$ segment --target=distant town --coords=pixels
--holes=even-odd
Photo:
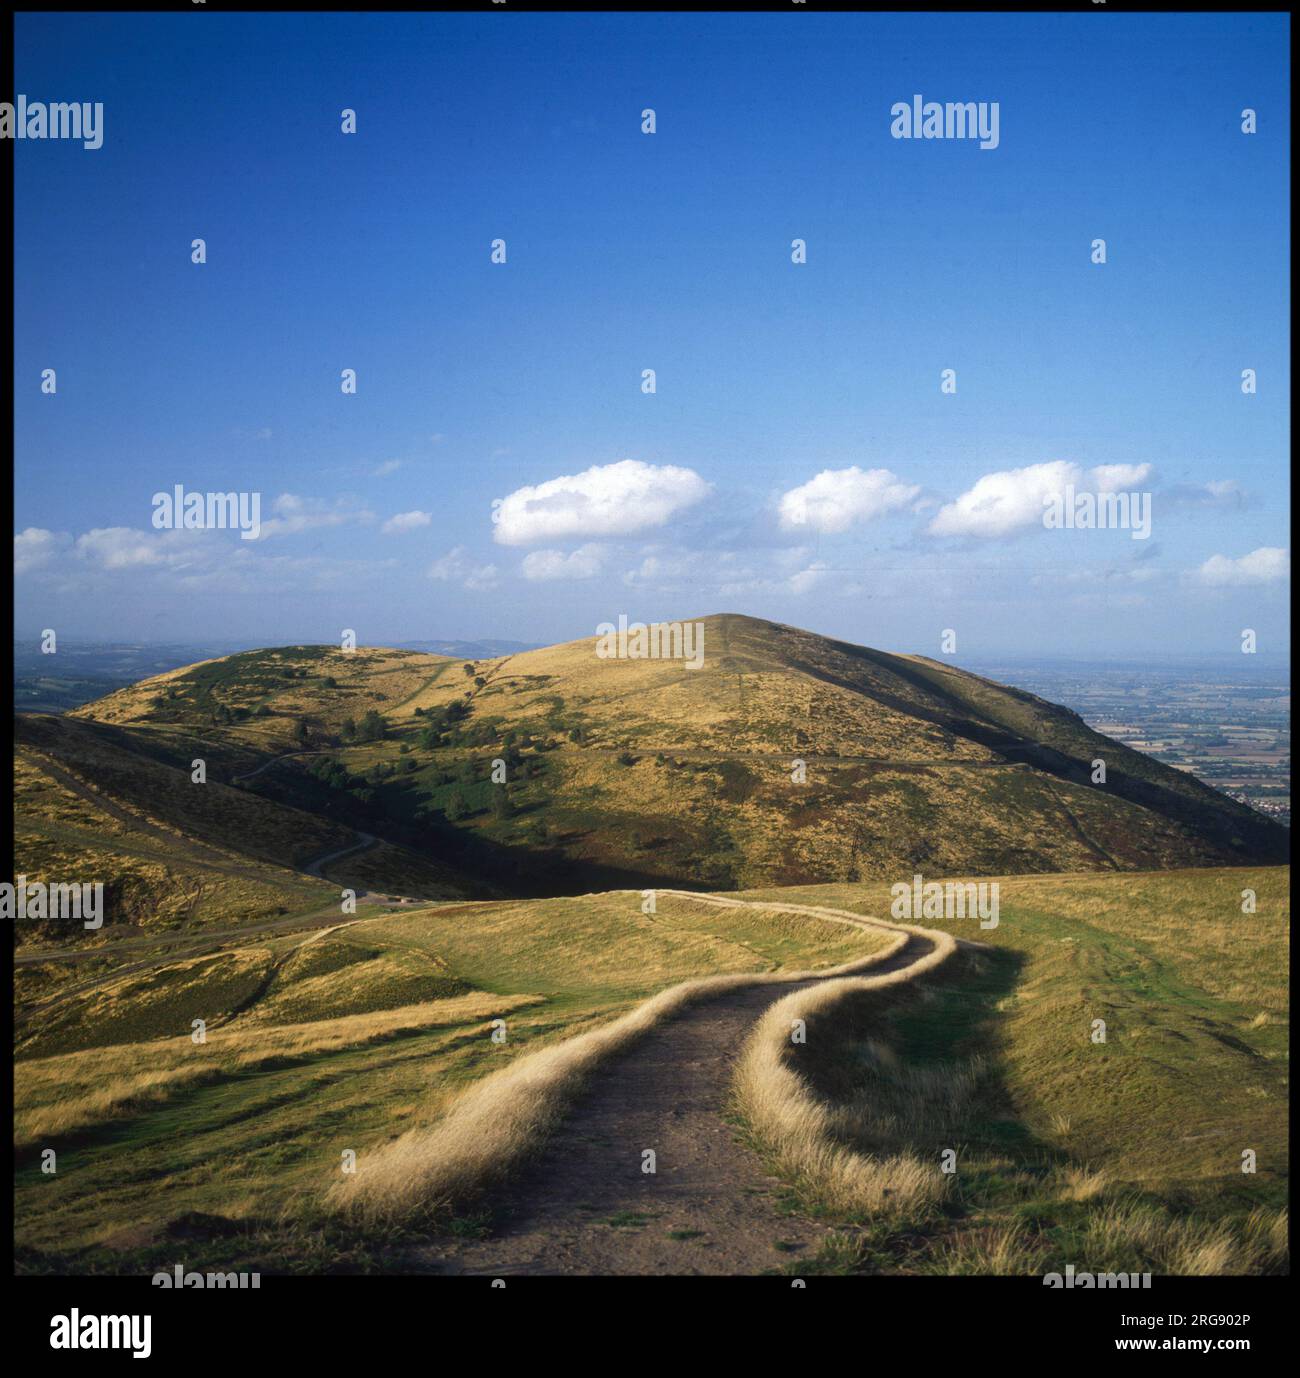
[[[1189,664],[1184,667],[1030,661],[983,662],[965,667],[1075,710],[1091,727],[1173,767],[1190,772],[1204,782],[1289,827],[1290,819],[1290,679],[1288,663],[1261,664],[1239,656],[1243,663]]]

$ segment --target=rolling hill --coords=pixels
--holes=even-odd
[[[746,886],[908,878],[912,875],[1150,869],[1282,861],[1287,852],[1287,830],[1185,775],[1093,731],[1072,711],[934,660],[873,650],[729,613],[704,618],[704,664],[695,671],[674,659],[600,659],[593,638],[492,659],[464,661],[411,651],[303,646],[246,652],[156,676],[77,709],[68,719],[28,719],[52,756],[76,760],[87,731],[142,760],[182,770],[194,755],[206,755],[210,780],[301,815],[373,834],[459,877],[485,879],[517,894],[556,894],[616,885]],[[504,763],[505,782],[493,782],[493,761]],[[130,791],[120,774],[104,788]]]
[[[959,1164],[942,1200],[903,1194],[883,1207],[832,1192],[817,1171],[799,1170],[750,1128],[756,1154],[735,1147],[714,1095],[699,1104],[700,1068],[734,1059],[766,1003],[787,988],[746,986],[879,953],[880,937],[790,910],[803,904],[869,917],[889,912],[885,882],[741,892],[720,905],[695,896],[665,896],[648,916],[637,892],[437,906],[360,918],[321,935],[257,937],[214,959],[170,961],[149,977],[109,976],[21,1034],[15,1069],[16,1261],[19,1272],[144,1273],[169,1266],[182,1240],[188,1264],[278,1272],[701,1272],[1010,1273],[1038,1277],[1071,1261],[1079,1269],[1215,1274],[1286,1271],[1288,871],[1282,867],[1002,877],[1002,924],[991,932],[958,922],[953,932],[978,941],[917,985],[846,1004],[797,1053],[844,1146],[879,1159],[914,1157],[937,1184],[940,1153],[957,1145]],[[689,1009],[672,1059],[659,1056],[653,1034],[602,1073],[552,1146],[509,1186],[451,1219],[411,1200],[406,1235],[337,1218],[329,1208],[344,1150],[355,1150],[359,1185],[405,1143],[434,1163],[428,1144],[475,1090],[528,1057],[605,1027],[676,982],[700,976],[743,978],[732,996],[690,1008],[717,1021],[693,1036]],[[663,1171],[647,1177],[638,1166],[647,1143],[663,1149]],[[205,1045],[189,1039],[196,1009],[209,1020]],[[41,1173],[41,1151],[59,1150],[58,1178]],[[706,1191],[684,1195],[692,1170],[706,1173]],[[701,1143],[673,1141],[692,1124],[707,1132]],[[1098,1012],[1109,1025],[1104,1044],[1089,1037]],[[1242,1173],[1242,1145],[1258,1154],[1255,1172]],[[1243,886],[1258,894],[1257,909],[1241,912]],[[601,1118],[612,1096],[630,1115]]]

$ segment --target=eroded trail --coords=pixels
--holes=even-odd
[[[772,1193],[779,1185],[755,1153],[740,1143],[727,1108],[735,1060],[759,1016],[772,1002],[832,977],[817,977],[727,990],[683,1008],[603,1066],[535,1162],[506,1193],[497,1235],[428,1249],[428,1263],[440,1271],[476,1274],[759,1274],[813,1253],[830,1227],[783,1211]],[[906,969],[934,950],[931,940],[913,934],[900,950],[863,973],[875,976]],[[656,1153],[655,1173],[641,1171],[646,1149]],[[771,910],[781,905],[729,900]],[[823,917],[842,916],[844,911],[826,910]]]

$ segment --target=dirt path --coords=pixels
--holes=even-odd
[[[726,1113],[734,1062],[753,1025],[769,1004],[824,977],[802,981],[766,984],[728,992],[686,1007],[605,1066],[536,1162],[504,1198],[500,1231],[492,1238],[429,1248],[423,1261],[435,1271],[471,1274],[760,1274],[816,1252],[820,1239],[833,1228],[782,1211],[772,1193],[778,1186],[755,1153],[742,1145]],[[873,976],[908,966],[933,949],[929,940],[914,936],[898,954],[870,970]],[[657,1154],[655,1174],[642,1172],[642,1154],[648,1148]]]

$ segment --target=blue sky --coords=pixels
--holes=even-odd
[[[105,142],[16,141],[16,629],[119,639],[335,640],[346,626],[364,643],[488,635],[541,643],[592,634],[598,622],[744,611],[888,649],[934,653],[949,627],[963,656],[1230,652],[1248,626],[1271,653],[1288,639],[1288,29],[1285,16],[486,15],[196,15],[18,15],[15,89],[31,100],[103,101]],[[263,533],[154,530],[151,498],[176,486],[261,493]],[[1061,484],[1150,494],[1152,532],[1043,529],[1041,496]],[[999,103],[1000,144],[891,137],[891,105],[923,99]],[[1258,110],[1259,133],[1240,132],[1245,107]],[[356,395],[340,392],[342,369],[357,370]],[[1258,393],[1242,395],[1244,368],[1258,370]],[[340,132],[342,109],[357,111],[357,133]]]

